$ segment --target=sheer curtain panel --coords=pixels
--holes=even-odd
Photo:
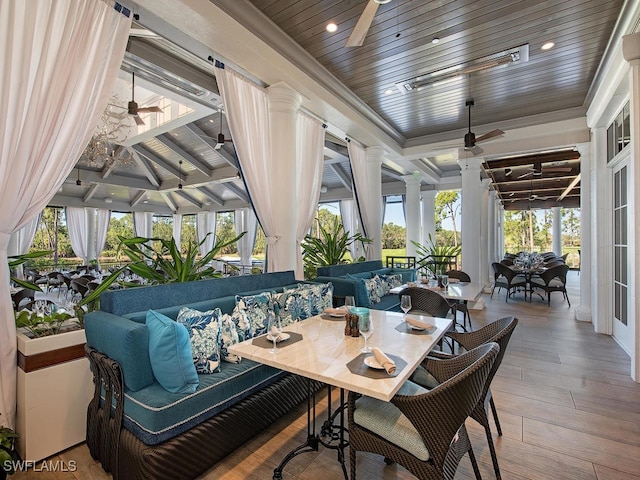
[[[350,199],[340,201],[340,209],[342,222],[345,232],[347,232],[350,237],[354,235],[359,231],[358,227],[356,207],[355,200]],[[364,250],[360,242],[354,242],[349,245],[349,250],[351,257],[354,261],[364,255]]]
[[[297,122],[297,161],[298,167],[296,173],[297,198],[298,200],[296,242],[297,246],[296,279],[304,280],[304,268],[302,252],[300,245],[311,226],[318,207],[323,171],[325,128],[319,121],[299,111]]]
[[[240,257],[240,262],[241,266],[245,266],[252,267],[252,262],[251,257],[255,244],[257,229],[257,219],[253,209],[247,208],[236,210],[234,215],[236,236],[246,231],[246,234],[237,242],[238,253]]]
[[[279,264],[276,251],[271,247],[280,239],[275,233],[275,217],[280,211],[279,205],[274,204],[272,192],[278,188],[277,178],[273,178],[271,167],[271,137],[269,127],[269,117],[268,98],[265,89],[223,65],[216,63],[215,73],[227,116],[229,126],[238,157],[241,173],[255,213],[266,237],[267,251],[266,271],[274,271],[274,266]]]
[[[15,324],[10,300],[7,250],[10,234],[19,229],[40,212],[66,179],[89,140],[106,106],[117,77],[127,43],[131,20],[114,9],[114,4],[99,0],[1,0],[0,5],[0,144],[0,283],[0,411],[3,424],[12,428],[15,423],[16,383],[16,345]]]
[[[198,241],[200,244],[206,237],[206,241],[199,246],[199,251],[201,256],[205,256],[208,252],[212,250],[215,243],[216,235],[216,221],[217,217],[216,212],[201,212],[197,213],[196,222]],[[208,233],[212,234],[207,237]]]
[[[85,208],[79,207],[66,207],[66,220],[71,246],[74,253],[77,257],[82,258],[84,266],[89,263],[89,240],[90,228],[89,223],[93,218]]]
[[[133,215],[134,231],[135,235],[139,237],[150,238],[153,236],[153,212],[134,212]]]
[[[173,237],[175,241],[177,249],[180,253],[181,249],[181,242],[182,222],[183,214],[173,214]]]
[[[371,238],[372,233],[378,231],[374,221],[375,216],[371,208],[375,202],[381,202],[381,198],[377,195],[373,194],[370,186],[376,182],[380,183],[380,178],[370,178],[370,170],[367,165],[367,154],[365,148],[353,141],[347,142],[347,144],[352,173],[354,197],[356,204],[363,236],[367,238]],[[370,245],[367,249],[367,260],[373,259],[371,256],[373,250]]]
[[[21,255],[27,253],[33,241],[40,220],[41,214],[39,214],[26,223],[23,227],[16,231],[11,236],[7,252],[8,256]],[[15,270],[15,274],[17,278],[24,279],[24,265],[19,265]]]
[[[104,249],[106,241],[109,224],[110,220],[111,212],[109,209],[97,209],[96,220],[95,254],[96,258],[99,259],[100,255]]]

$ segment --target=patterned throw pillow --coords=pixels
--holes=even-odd
[[[296,307],[300,313],[299,319],[303,319],[312,316],[321,314],[327,308],[332,308],[333,287],[330,281],[329,283],[310,284],[300,284],[295,288],[287,291],[293,292],[299,297],[294,300],[296,303]]]
[[[267,327],[267,315],[269,310],[273,310],[272,299],[272,292],[262,292],[256,295],[246,296],[236,295],[236,305],[232,314],[233,320],[237,327],[239,337],[241,341],[266,333]]]
[[[377,275],[373,278],[369,279],[362,279],[369,298],[369,303],[372,305],[376,303],[380,302],[381,298],[380,294],[381,288],[380,283],[381,283],[379,278]]]
[[[231,363],[241,363],[241,357],[228,351],[228,347],[237,343],[239,343],[239,335],[235,324],[231,316],[227,314],[223,314],[219,309],[215,309],[219,312],[218,322],[220,329],[220,355],[222,360]]]
[[[186,327],[189,333],[193,362],[198,374],[210,374],[220,372],[220,355],[219,351],[220,339],[220,330],[216,313],[221,311],[216,309],[205,312],[201,312],[184,306],[179,312],[176,321]]]
[[[274,312],[280,319],[281,325],[283,328],[309,316],[308,312],[309,308],[307,300],[300,295],[296,290],[286,290],[280,293],[276,293],[272,295]]]
[[[390,290],[396,287],[403,285],[402,274],[390,274],[386,275],[384,274],[380,274],[379,277],[386,283],[388,287],[387,294],[388,294]]]

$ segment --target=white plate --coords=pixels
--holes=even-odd
[[[276,341],[276,343],[277,343],[288,340],[290,338],[290,334],[284,332],[280,334]],[[273,340],[273,338],[271,334],[267,334],[266,337],[268,340],[272,342]]]
[[[423,331],[427,329],[425,328],[419,327],[412,325],[410,325],[411,329],[414,330],[419,331]]]
[[[346,315],[346,310],[345,312],[339,313],[329,313],[329,316],[332,317],[338,318],[343,317]]]
[[[364,359],[364,363],[369,367],[375,369],[381,370],[385,368],[381,365],[379,363],[376,359],[375,356],[369,356]]]

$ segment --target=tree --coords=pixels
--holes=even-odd
[[[227,243],[227,241],[235,237],[235,213],[231,211],[229,212],[218,212],[217,218],[216,235],[217,242]],[[220,250],[220,253],[224,255],[233,254],[237,253],[237,245],[234,243],[227,245]]]
[[[406,228],[392,223],[385,223],[382,228],[382,249],[395,249],[404,248],[406,244]]]
[[[436,223],[442,223],[442,219],[451,218],[453,225],[453,239],[454,245],[458,246],[458,239],[456,223],[456,217],[460,209],[459,192],[454,190],[450,191],[444,191],[440,192],[436,195],[435,202]]]
[[[580,237],[580,217],[577,213],[578,209],[571,208],[569,209],[563,208],[561,210],[563,230],[568,233],[569,241],[569,246],[574,247],[576,239]]]

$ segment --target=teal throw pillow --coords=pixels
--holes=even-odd
[[[365,286],[366,291],[369,299],[369,303],[372,305],[376,303],[380,302],[381,299],[380,292],[381,291],[379,277],[375,277],[370,279],[364,279],[362,280]]]
[[[269,311],[273,309],[271,292],[267,291],[255,295],[247,296],[236,295],[236,306],[232,315],[234,322],[239,326],[238,334],[241,335],[241,329],[243,329],[244,338],[242,340],[255,337],[266,333],[267,329],[267,315]]]
[[[294,289],[287,290],[299,297],[294,300],[289,300],[290,303],[293,302],[297,305],[290,307],[298,309],[298,319],[302,319],[323,313],[326,308],[332,308],[333,287],[331,282],[314,284],[313,283],[305,284],[300,284]]]
[[[221,331],[218,318],[222,316],[219,308],[203,312],[187,307],[182,307],[177,316],[177,322],[184,325],[187,329],[189,333],[193,361],[197,374],[210,374],[220,372],[220,357]]]
[[[227,314],[223,314],[219,309],[215,309],[219,312],[218,322],[220,329],[220,355],[223,360],[230,363],[241,363],[241,357],[228,351],[228,348],[232,345],[240,342],[237,328],[231,316]]]
[[[172,393],[194,393],[199,383],[197,373],[192,360],[191,346],[188,332],[185,326],[153,310],[149,310],[146,315],[146,323],[149,334],[149,355],[154,376],[160,385],[166,390]]]
[[[390,274],[386,275],[381,273],[379,276],[387,285],[389,291],[390,290],[394,288],[399,287],[403,285],[403,280],[401,274]]]

